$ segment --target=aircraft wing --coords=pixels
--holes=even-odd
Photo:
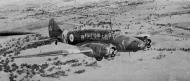
[[[30,55],[20,56],[16,56],[12,58],[24,58],[37,57],[51,56],[64,55],[76,54],[87,53],[91,53],[94,51],[90,48],[86,47],[80,47],[77,49],[67,49],[63,50],[65,49],[61,50],[51,51],[39,53]]]
[[[18,35],[22,35],[33,34],[37,34],[33,32],[26,32],[14,31],[0,31],[0,36],[9,36]]]

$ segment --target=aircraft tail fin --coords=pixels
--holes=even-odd
[[[49,29],[49,34],[50,38],[58,38],[59,35],[62,34],[62,30],[61,29],[53,18],[49,20],[48,31]]]

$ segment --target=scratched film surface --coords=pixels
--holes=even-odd
[[[189,17],[190,5],[190,0],[0,0],[0,81],[190,81],[190,21]]]

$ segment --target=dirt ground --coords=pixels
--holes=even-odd
[[[190,19],[190,1],[188,0],[13,0],[0,0],[0,31],[23,31],[36,32],[43,35],[41,36],[22,36],[0,37],[1,46],[0,48],[5,48],[7,47],[14,48],[13,53],[8,54],[12,56],[17,48],[9,46],[16,41],[23,41],[23,39],[29,38],[29,41],[37,40],[48,35],[47,26],[50,18],[54,18],[58,22],[59,26],[71,30],[79,26],[86,27],[92,27],[91,23],[96,23],[106,21],[112,21],[114,29],[121,29],[124,34],[129,35],[149,34],[152,41],[152,47],[146,50],[142,50],[135,52],[121,52],[112,60],[105,60],[98,62],[93,58],[80,54],[76,55],[60,56],[37,57],[29,58],[20,58],[8,63],[10,66],[13,63],[20,66],[15,71],[10,72],[5,70],[1,70],[0,75],[0,81],[9,81],[12,75],[16,75],[15,80],[22,81],[28,80],[41,81],[190,81]],[[60,48],[73,50],[77,47],[65,44],[57,44],[59,45],[49,44],[19,51],[19,55],[27,55],[38,52],[45,51],[52,48],[56,49]],[[36,63],[41,68],[46,67],[43,69],[34,71],[34,75],[32,69],[25,67],[31,66],[35,66]],[[0,54],[1,66],[6,63],[2,62],[2,60],[8,58],[8,56]],[[106,26],[101,26],[100,28],[106,28]],[[23,68],[20,68],[23,64]],[[20,70],[21,74],[18,74]]]

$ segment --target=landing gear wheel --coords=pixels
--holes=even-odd
[[[108,56],[104,56],[104,59],[108,59],[110,57]]]
[[[98,61],[100,61],[104,58],[102,57],[96,57],[94,58]]]
[[[56,46],[58,44],[58,40],[56,40],[55,43]]]
[[[116,55],[115,54],[111,54],[111,57],[115,57]]]

